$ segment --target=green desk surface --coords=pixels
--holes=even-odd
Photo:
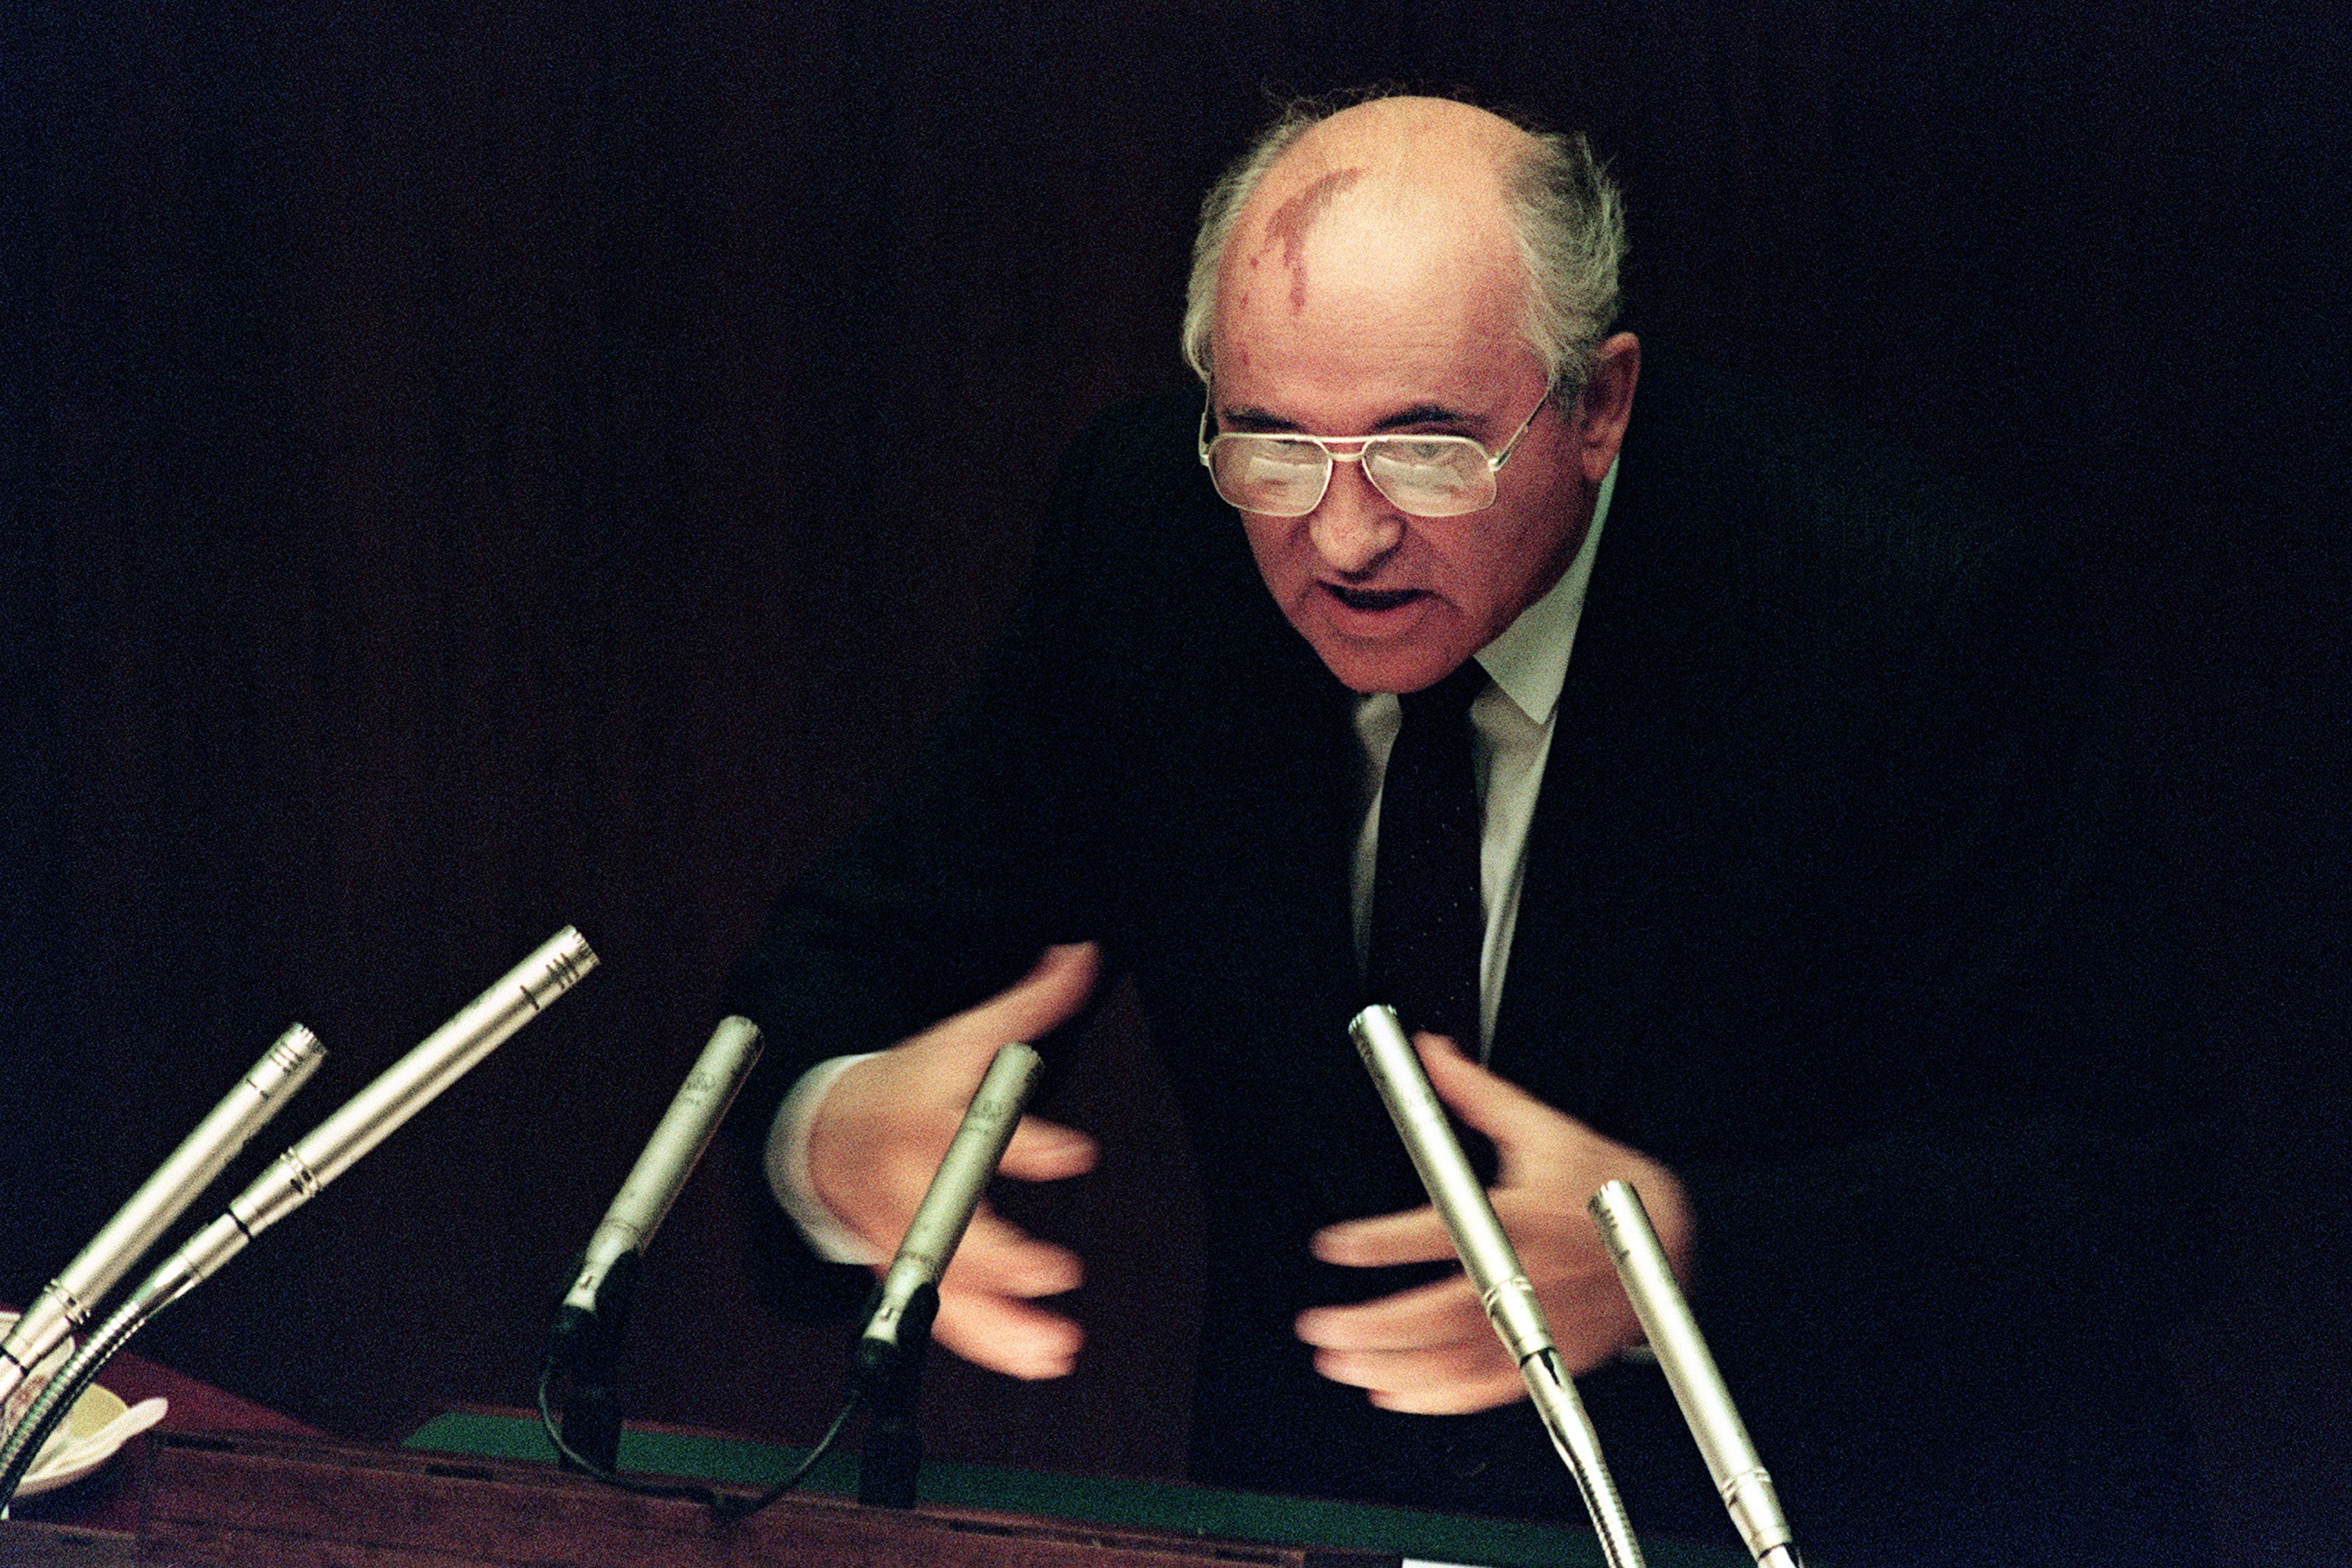
[[[1179,1485],[931,1461],[922,1467],[919,1501],[1106,1524],[1140,1526],[1227,1540],[1394,1552],[1406,1558],[1492,1568],[1598,1568],[1604,1561],[1590,1531],[1317,1500],[1289,1499]],[[788,1473],[807,1451],[744,1440],[631,1430],[623,1433],[619,1463],[625,1473],[693,1478],[763,1488]],[[552,1461],[555,1457],[536,1417],[457,1411],[433,1420],[406,1440],[406,1447],[495,1458]],[[1644,1541],[1643,1552],[1651,1568],[1743,1568],[1748,1560],[1738,1552]],[[803,1488],[816,1492],[853,1496],[857,1487],[856,1455],[835,1452],[820,1463]],[[1562,1496],[1573,1499],[1573,1486],[1563,1469]]]

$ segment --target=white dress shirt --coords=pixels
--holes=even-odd
[[[1474,779],[1482,797],[1481,889],[1485,930],[1481,958],[1481,1060],[1495,1027],[1523,883],[1527,839],[1553,735],[1558,703],[1617,470],[1612,464],[1596,499],[1592,522],[1570,564],[1552,588],[1475,656],[1494,682],[1472,704]],[[1402,717],[1398,697],[1381,692],[1360,698],[1354,721],[1364,750],[1366,814],[1359,835],[1351,893],[1359,967],[1368,959],[1381,780]]]

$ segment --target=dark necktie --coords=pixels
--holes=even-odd
[[[1370,999],[1394,1006],[1406,1027],[1446,1034],[1475,1054],[1479,1045],[1481,952],[1485,925],[1480,884],[1481,806],[1473,774],[1469,706],[1488,683],[1484,670],[1474,658],[1431,689],[1402,696],[1402,723],[1390,753],[1382,787],[1367,968]]]

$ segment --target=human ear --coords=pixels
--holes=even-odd
[[[1633,333],[1620,332],[1604,341],[1595,352],[1592,366],[1573,409],[1578,465],[1589,485],[1599,486],[1614,461],[1629,422],[1640,365],[1640,344]]]

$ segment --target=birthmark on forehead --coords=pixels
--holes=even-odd
[[[1303,250],[1307,235],[1337,197],[1361,178],[1366,171],[1360,166],[1327,172],[1281,204],[1267,220],[1265,233],[1268,243],[1281,244],[1284,262],[1290,273],[1290,304],[1295,314],[1305,310],[1307,289],[1307,271]]]

